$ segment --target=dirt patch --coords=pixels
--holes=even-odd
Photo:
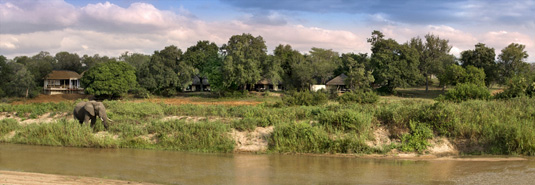
[[[268,140],[272,133],[274,128],[273,126],[263,128],[265,127],[258,127],[253,131],[240,131],[233,129],[231,134],[234,139],[236,143],[235,152],[265,152],[268,148]]]
[[[441,156],[448,155],[457,155],[460,153],[459,152],[455,147],[447,138],[443,137],[439,137],[435,138],[430,141],[431,146],[432,147],[428,148],[429,153],[432,154]]]
[[[1,113],[0,114],[0,120],[7,119],[14,119],[21,125],[25,125],[37,123],[48,123],[53,122],[59,119],[63,119],[64,118],[68,120],[74,118],[66,116],[69,114],[65,113],[56,114],[53,116],[51,116],[51,113],[46,113],[42,115],[35,119],[24,119],[17,116],[16,115],[16,111],[15,113],[11,113],[3,112]]]
[[[16,131],[12,131],[10,132],[5,135],[4,134],[3,140],[6,141],[10,140],[16,135]]]
[[[392,140],[390,138],[390,134],[388,130],[384,127],[380,127],[376,129],[375,129],[373,133],[374,140],[366,141],[366,144],[370,147],[380,149],[384,146],[386,145],[390,145],[392,142]]]
[[[146,183],[126,181],[106,179],[87,177],[70,176],[62,175],[45,174],[37,173],[22,172],[4,171],[0,171],[0,184],[10,184],[45,185],[59,185],[82,184],[117,184],[115,185],[124,184],[149,184],[151,183]]]

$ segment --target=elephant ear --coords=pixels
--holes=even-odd
[[[91,116],[95,116],[95,111],[94,107],[92,103],[88,102],[84,107],[84,108]]]

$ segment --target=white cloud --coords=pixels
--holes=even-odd
[[[286,20],[285,16],[275,12],[271,12],[263,17],[255,17],[249,14],[249,19],[239,18],[232,20],[213,22],[201,20],[181,6],[178,12],[165,11],[157,9],[153,5],[144,3],[133,3],[129,7],[124,8],[108,2],[92,4],[78,8],[59,0],[53,0],[9,3],[0,4],[0,20],[2,25],[7,24],[13,25],[14,29],[5,31],[4,26],[0,29],[0,53],[10,58],[20,55],[32,56],[41,51],[48,51],[54,53],[61,51],[75,52],[80,55],[87,54],[91,55],[97,54],[115,57],[126,51],[150,54],[155,50],[160,50],[169,45],[175,45],[184,50],[193,45],[199,40],[208,40],[220,45],[226,43],[231,36],[244,33],[250,33],[256,36],[261,35],[264,39],[270,52],[279,44],[290,44],[293,48],[306,53],[313,47],[332,49],[340,53],[353,52],[369,53],[370,46],[366,39],[373,29],[381,30],[388,38],[392,38],[402,43],[416,36],[422,37],[428,33],[437,35],[444,39],[448,39],[453,47],[451,53],[458,56],[461,51],[472,49],[476,43],[482,42],[496,48],[497,52],[512,42],[525,44],[532,61],[535,56],[535,44],[533,39],[527,35],[519,32],[507,31],[483,32],[483,34],[473,34],[462,29],[444,25],[419,26],[384,23],[390,21],[381,14],[373,15],[377,22],[384,22],[376,25],[367,25],[373,28],[360,28],[351,30],[298,25],[289,23],[280,24],[276,21]],[[265,19],[269,24],[252,24],[248,22],[256,18]]]

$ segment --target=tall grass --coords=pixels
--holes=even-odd
[[[391,137],[401,141],[398,149],[405,151],[423,151],[429,146],[426,140],[433,136],[442,136],[447,137],[456,144],[468,144],[474,148],[460,151],[467,153],[512,154],[535,155],[535,98],[515,98],[507,100],[470,100],[458,103],[448,101],[440,102],[404,100],[391,102],[384,101],[373,104],[341,104],[331,103],[327,105],[279,107],[263,104],[252,106],[198,105],[169,105],[161,103],[118,101],[105,101],[109,118],[114,120],[108,130],[108,135],[96,137],[94,133],[104,129],[98,126],[93,130],[87,125],[81,126],[75,121],[60,120],[52,123],[21,125],[14,119],[0,120],[0,137],[6,142],[61,146],[147,148],[192,151],[215,152],[231,152],[234,147],[234,142],[228,134],[232,128],[252,131],[257,127],[275,126],[274,131],[269,139],[269,150],[276,152],[319,153],[357,153],[378,152],[364,145],[370,139],[371,131],[378,126],[386,127],[390,131]],[[0,104],[0,111],[20,114],[26,118],[51,112],[71,112],[74,104],[64,102],[21,105]],[[225,118],[195,122],[180,120],[161,121],[166,116],[184,116]],[[17,133],[10,139],[4,139],[5,134],[12,132]],[[459,143],[466,140],[470,143]]]

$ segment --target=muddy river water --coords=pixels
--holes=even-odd
[[[246,154],[207,154],[167,151],[123,149],[100,149],[38,146],[7,144],[0,144],[0,170],[5,170],[94,177],[169,184],[535,184],[535,158],[529,157],[522,157],[528,160],[514,161],[446,160],[420,160],[376,159],[347,157],[317,156],[268,154],[264,155]]]

